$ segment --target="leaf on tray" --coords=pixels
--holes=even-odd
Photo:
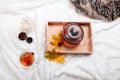
[[[53,35],[52,38],[53,40],[49,43],[53,46],[55,47],[52,49],[58,50],[56,49],[60,50],[63,44],[62,35],[60,34],[56,35]]]

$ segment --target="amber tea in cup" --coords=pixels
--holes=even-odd
[[[34,53],[32,52],[25,52],[21,54],[20,59],[21,64],[25,66],[29,66],[33,64],[34,60]]]

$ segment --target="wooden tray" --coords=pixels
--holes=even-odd
[[[71,23],[75,23],[80,24],[83,29],[84,33],[84,35],[83,39],[78,46],[70,48],[68,47],[62,46],[61,50],[58,52],[63,53],[70,53],[85,54],[91,54],[92,52],[93,47],[92,46],[92,40],[91,36],[92,38],[91,31],[91,26],[89,22],[48,22],[47,31],[47,48],[45,49],[50,50],[52,50],[53,47],[50,43],[51,40],[52,42],[52,35],[56,35],[62,31],[63,31],[63,26],[66,24]]]

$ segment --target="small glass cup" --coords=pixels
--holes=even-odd
[[[25,69],[32,69],[36,67],[39,61],[38,58],[38,54],[32,51],[28,50],[29,51],[22,51],[22,52],[19,58],[20,65]]]

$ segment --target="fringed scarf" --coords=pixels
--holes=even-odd
[[[78,13],[82,13],[87,16],[91,18],[100,20],[109,21],[113,21],[119,17],[120,17],[120,0],[70,0],[73,5],[74,7],[75,5],[75,8]]]

